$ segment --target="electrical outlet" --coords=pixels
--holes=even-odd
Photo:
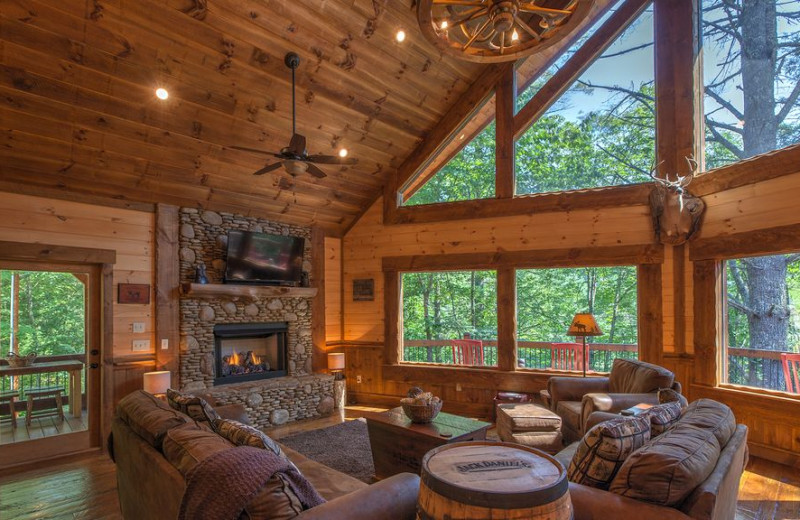
[[[460,383],[457,383],[456,386],[456,390],[457,392],[461,392],[462,391],[462,387]]]
[[[356,381],[358,384],[362,383],[362,377],[361,375],[357,375],[356,377]]]
[[[141,322],[134,322],[132,325],[132,332],[135,333],[144,333],[145,331],[145,323]]]
[[[132,340],[132,351],[150,351],[150,340],[148,339],[146,340]]]
[[[161,339],[161,348],[162,350],[166,350],[169,349],[169,340],[165,338],[163,339]]]

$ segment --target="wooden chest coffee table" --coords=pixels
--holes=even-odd
[[[404,413],[401,406],[385,412],[367,414],[366,418],[377,479],[382,479],[403,472],[420,473],[422,457],[431,449],[448,443],[478,440],[485,440],[487,430],[492,424],[441,412],[432,423],[425,424],[416,424],[411,422]]]

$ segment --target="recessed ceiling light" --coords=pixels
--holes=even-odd
[[[155,93],[157,98],[164,100],[168,99],[169,95],[168,91],[166,89],[162,88],[158,88]]]
[[[519,39],[519,35],[516,29],[514,29],[511,36],[511,40],[514,42],[518,41]]]
[[[442,30],[446,30],[448,27],[448,22],[447,20],[443,20],[440,25],[440,27]]]
[[[345,158],[348,154],[348,150],[345,148],[343,148],[339,150],[338,154],[341,158]]]
[[[465,138],[465,134],[461,134],[459,137],[460,140],[463,140]]]
[[[398,30],[396,34],[396,39],[398,42],[402,42],[406,39],[406,35],[405,31],[401,29],[402,30]]]

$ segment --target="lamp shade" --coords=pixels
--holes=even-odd
[[[345,353],[327,353],[328,361],[328,366],[329,370],[343,370],[345,367]]]
[[[566,335],[581,337],[603,335],[593,315],[589,313],[577,313],[574,317],[568,330]]]
[[[144,373],[143,378],[143,390],[151,394],[164,394],[171,385],[171,373],[168,371],[156,371],[152,372]]]

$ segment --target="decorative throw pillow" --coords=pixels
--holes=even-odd
[[[684,408],[688,405],[687,399],[683,395],[676,391],[671,388],[662,388],[658,390],[658,397],[659,403],[663,404],[671,402],[678,402],[682,410]]]
[[[681,407],[679,401],[674,401],[654,406],[639,415],[649,419],[650,423],[651,438],[654,438],[663,433],[678,421],[681,417]]]
[[[172,389],[167,389],[167,401],[172,408],[181,412],[187,415],[192,419],[198,422],[210,422],[220,417],[217,413],[204,399],[189,395],[185,395]]]
[[[569,465],[567,474],[569,481],[605,490],[607,489],[625,460],[629,455],[644,445],[650,438],[650,419],[640,416],[622,417],[610,420],[597,425],[584,435]]]
[[[217,418],[211,424],[215,432],[237,446],[249,446],[259,448],[267,449],[287,460],[288,459],[278,444],[265,434],[256,428],[239,422],[234,420]]]

